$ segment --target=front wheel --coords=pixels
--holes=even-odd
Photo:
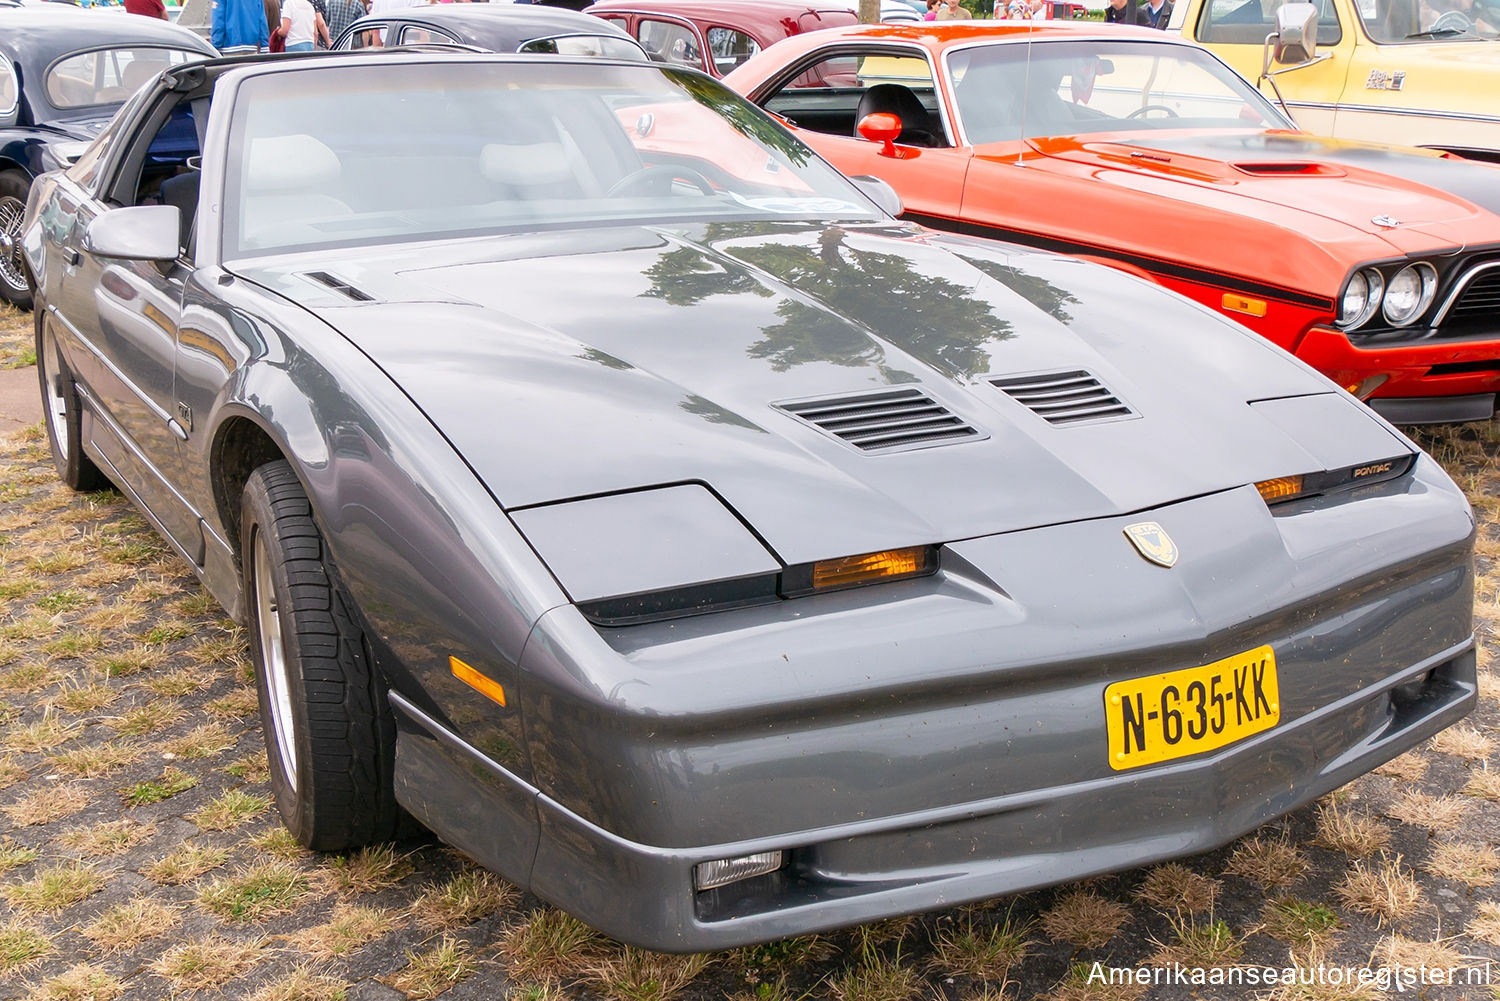
[[[15,171],[0,172],[0,298],[19,309],[31,309],[33,298],[21,250],[21,230],[29,189],[29,182],[25,175]]]
[[[67,486],[79,491],[93,491],[107,488],[110,484],[98,467],[83,453],[80,405],[77,391],[70,373],[62,361],[54,333],[39,312],[35,319],[36,365],[39,379],[48,439],[59,477]]]
[[[350,599],[339,583],[304,489],[286,461],[275,461],[257,468],[249,477],[242,498],[241,546],[244,593],[248,604],[253,656],[273,794],[284,823],[301,844],[318,851],[342,850],[396,837],[403,814],[394,798],[392,783],[395,724]]]

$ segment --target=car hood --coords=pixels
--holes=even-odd
[[[1145,282],[1083,262],[891,224],[847,227],[799,224],[704,224],[680,229],[615,227],[278,259],[234,270],[316,312],[361,348],[431,419],[507,509],[665,484],[697,482],[709,485],[788,563],[1120,514],[1327,464],[1246,401],[1333,392],[1328,382],[1232,323]],[[778,408],[782,402],[892,388],[915,388],[976,429],[971,439],[881,454],[862,451]],[[1087,371],[1131,407],[1130,419],[1070,426],[1050,424],[989,382],[1000,375]],[[1397,455],[1405,447],[1351,401],[1333,395],[1338,406]],[[359,303],[327,286],[330,281],[354,287]]]
[[[1368,235],[1371,246],[1383,244],[1400,253],[1418,253],[1443,248],[1495,242],[1500,236],[1500,171],[1485,164],[1453,159],[1428,151],[1277,132],[1174,133],[1162,130],[1153,133],[1033,140],[1032,147],[1054,161],[1111,173],[1121,184],[1147,184],[1152,195],[1172,197],[1207,207],[1247,213],[1298,231],[1297,217],[1312,217]],[[1395,228],[1374,221],[1380,216],[1400,222]]]

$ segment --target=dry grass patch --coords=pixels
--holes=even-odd
[[[477,968],[477,960],[472,956],[468,943],[445,936],[435,948],[419,954],[408,952],[409,962],[407,966],[381,979],[414,1001],[426,1001],[445,992],[472,974]]]
[[[1357,859],[1369,858],[1389,843],[1391,829],[1382,822],[1366,813],[1340,808],[1335,800],[1325,799],[1318,804],[1317,829],[1314,843],[1323,847],[1343,852]]]
[[[366,847],[347,856],[335,856],[325,865],[336,888],[355,894],[368,893],[396,886],[414,871],[409,855],[398,853],[391,844]]]
[[[179,914],[176,909],[146,897],[138,897],[128,902],[108,909],[80,929],[81,934],[98,948],[106,952],[124,952],[168,932],[178,923]]]
[[[1324,904],[1304,901],[1289,897],[1267,902],[1263,910],[1261,930],[1272,937],[1293,946],[1322,948],[1329,940],[1339,927],[1338,915]]]
[[[1410,939],[1397,933],[1382,939],[1371,956],[1371,966],[1399,966],[1408,968],[1433,970],[1439,968],[1465,969],[1468,963],[1465,957],[1441,940]]]
[[[51,787],[40,787],[27,792],[16,801],[1,808],[14,824],[22,827],[50,823],[82,810],[90,801],[89,793],[79,785],[70,784]]]
[[[208,686],[209,680],[202,671],[196,668],[189,667],[154,676],[142,682],[141,686],[156,695],[167,697],[177,697],[195,694]]]
[[[251,838],[249,843],[262,853],[291,861],[296,861],[311,855],[311,851],[299,843],[294,835],[284,827],[277,826]]]
[[[489,872],[477,869],[470,869],[456,875],[441,885],[425,891],[412,906],[411,911],[423,926],[433,929],[452,929],[470,924],[482,917],[514,904],[520,894],[514,888]]]
[[[1484,760],[1494,751],[1494,741],[1470,724],[1460,724],[1441,731],[1430,740],[1429,745],[1432,750],[1470,760]]]
[[[244,756],[232,762],[224,768],[225,772],[253,785],[264,783],[269,777],[269,769],[267,757],[263,752]]]
[[[1128,984],[1109,984],[1091,976],[1092,964],[1078,963],[1069,969],[1069,973],[1048,992],[1038,996],[1038,1001],[1137,1001],[1146,994],[1147,987],[1133,982]]]
[[[0,789],[8,788],[25,779],[29,775],[29,770],[9,755],[0,756]]]
[[[220,698],[211,701],[204,706],[205,711],[221,719],[242,719],[256,714],[259,709],[258,697],[255,689],[248,687],[241,687]]]
[[[199,893],[199,904],[225,921],[238,922],[259,921],[269,916],[288,912],[312,887],[307,875],[290,863],[278,858],[241,867],[234,875],[216,880]]]
[[[65,688],[51,700],[51,704],[63,710],[76,715],[96,712],[109,706],[119,697],[119,691],[105,683],[94,683],[86,685],[73,685]]]
[[[14,920],[0,923],[0,973],[8,973],[27,968],[51,953],[53,948],[51,940],[39,930],[23,922]]]
[[[1468,923],[1465,932],[1468,936],[1500,948],[1500,903],[1486,901],[1478,903],[1476,917]]]
[[[0,672],[0,692],[20,694],[29,693],[43,689],[57,682],[63,678],[62,674],[44,663],[30,663],[19,665]]]
[[[0,887],[0,893],[13,909],[32,914],[42,913],[55,914],[99,891],[105,885],[105,878],[95,867],[76,861],[71,861],[39,870],[31,880]]]
[[[343,956],[394,929],[397,923],[389,910],[359,905],[338,904],[334,909],[328,922],[302,930],[289,937],[289,942],[295,950],[316,959],[330,959]]]
[[[183,944],[168,950],[149,967],[152,971],[167,981],[177,991],[206,990],[222,986],[256,963],[260,959],[265,947],[264,939],[236,942],[214,935],[197,941]]]
[[[1421,780],[1428,770],[1430,763],[1422,754],[1415,750],[1401,755],[1376,767],[1374,772],[1409,782],[1415,782]]]
[[[1294,884],[1307,875],[1311,868],[1308,859],[1295,845],[1285,839],[1254,836],[1241,841],[1237,846],[1226,867],[1225,873],[1236,875],[1256,883],[1269,890],[1283,889]]]
[[[1492,886],[1496,881],[1496,873],[1500,871],[1500,853],[1487,846],[1476,846],[1460,843],[1446,843],[1435,846],[1430,858],[1424,867],[1427,871],[1440,878],[1461,882],[1475,888]]]
[[[1258,996],[1257,1001],[1378,1001],[1386,996],[1373,979],[1362,983],[1356,977],[1338,984],[1329,982],[1330,978],[1319,979],[1313,976],[1310,983],[1303,983],[1299,977],[1295,983],[1280,983],[1272,990]],[[1312,949],[1303,954],[1292,953],[1281,967],[1302,970],[1312,970],[1347,965],[1331,959],[1319,949]]]
[[[1460,792],[1464,795],[1500,802],[1500,772],[1493,772],[1485,769],[1471,773],[1468,783]]]
[[[155,825],[144,824],[128,819],[114,821],[107,821],[88,828],[77,828],[63,832],[59,839],[68,849],[82,853],[86,856],[112,856],[128,850],[150,838],[156,831]]]
[[[548,980],[578,975],[604,941],[596,931],[566,913],[551,907],[545,907],[530,913],[525,920],[506,929],[501,938],[499,951],[505,961],[508,974],[516,980]]]
[[[168,742],[165,746],[166,751],[179,758],[188,759],[197,759],[209,757],[234,747],[238,738],[221,723],[216,721],[199,726],[181,737]]]
[[[224,831],[238,826],[269,808],[272,801],[270,795],[259,795],[248,793],[240,789],[233,789],[212,800],[199,810],[188,815],[188,819],[204,831]]]
[[[152,734],[177,722],[184,714],[182,708],[174,702],[165,700],[154,700],[131,708],[117,717],[112,717],[105,721],[116,730],[121,733],[133,736],[144,736]]]
[[[1170,863],[1153,867],[1135,893],[1136,900],[1163,911],[1184,914],[1200,913],[1211,909],[1221,885],[1218,881],[1193,871],[1178,863]]]
[[[343,1001],[347,997],[348,987],[342,980],[313,972],[310,967],[302,966],[285,975],[267,983],[250,995],[247,1001]]]
[[[136,762],[144,753],[142,749],[113,741],[107,741],[73,748],[55,755],[48,760],[53,768],[84,778],[97,778]]]
[[[45,980],[35,995],[35,1001],[114,1001],[125,993],[125,985],[119,978],[96,966],[81,963],[59,975]]]
[[[1053,907],[1040,916],[1039,921],[1042,930],[1053,942],[1066,942],[1084,948],[1096,948],[1107,944],[1119,931],[1130,917],[1129,909],[1121,903],[1106,899],[1086,890],[1076,890],[1060,898]]]
[[[976,921],[973,913],[963,913],[953,924],[938,931],[932,938],[932,954],[929,963],[932,968],[949,976],[968,976],[985,980],[1005,981],[1010,970],[1023,960],[1031,943],[1027,936],[1030,926],[1013,924],[1009,915],[998,925],[986,925]]]
[[[1428,794],[1420,790],[1414,789],[1405,792],[1385,810],[1388,815],[1400,821],[1437,832],[1448,832],[1458,829],[1470,804],[1458,796]]]
[[[889,957],[871,946],[862,950],[857,962],[832,978],[830,982],[830,996],[841,1001],[909,1001],[917,997],[921,982],[916,970],[904,962],[899,949]],[[649,993],[640,996],[656,1001],[673,996],[677,991],[671,994]],[[619,999],[633,998],[618,991],[612,993],[605,991],[609,996]],[[701,957],[683,957],[691,960]]]
[[[26,846],[19,845],[7,838],[2,838],[0,842],[0,875],[34,861],[38,856],[36,849]]]
[[[1167,919],[1173,934],[1171,942],[1163,943],[1153,938],[1152,943],[1157,947],[1149,962],[1162,966],[1178,963],[1186,967],[1205,968],[1233,965],[1243,954],[1243,941],[1237,937],[1227,923],[1210,915],[1201,920],[1184,913]]]
[[[228,850],[219,847],[186,843],[170,854],[148,865],[142,873],[158,884],[175,886],[186,883],[223,864],[228,859]]]
[[[83,729],[81,725],[64,721],[53,710],[46,710],[38,720],[23,726],[10,725],[3,740],[6,750],[22,753],[39,753],[47,751],[79,735]]]
[[[1343,904],[1353,911],[1374,917],[1382,924],[1403,922],[1426,908],[1420,886],[1409,870],[1402,869],[1400,855],[1393,859],[1387,858],[1378,861],[1355,860],[1336,892]]]

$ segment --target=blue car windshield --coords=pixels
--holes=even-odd
[[[232,118],[225,196],[223,252],[226,259],[343,246],[423,240],[562,226],[767,218],[877,220],[880,210],[781,126],[707,76],[671,68],[566,62],[554,58],[498,64],[489,60],[317,66],[250,77],[239,90]]]

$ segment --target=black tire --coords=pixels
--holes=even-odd
[[[0,239],[0,298],[22,310],[32,308],[33,298],[29,276],[20,251],[20,225],[29,192],[30,182],[26,175],[17,171],[0,172],[0,230],[7,239]],[[11,247],[8,254],[3,249],[7,246]]]
[[[37,313],[35,319],[35,342],[36,362],[46,430],[55,465],[60,479],[72,489],[85,492],[105,489],[111,486],[110,481],[82,450],[80,403],[73,379],[61,357],[55,338],[42,313]]]
[[[285,460],[261,465],[249,477],[242,498],[241,541],[242,575],[273,795],[284,823],[300,843],[314,850],[335,851],[393,839],[401,833],[403,812],[395,801],[392,783],[395,724],[353,604],[339,582],[303,487]],[[283,670],[276,675],[274,641],[278,636]],[[286,700],[273,706],[279,688],[284,688]],[[262,631],[262,619],[275,615]],[[259,590],[268,576],[268,591]],[[290,733],[281,732],[288,719]]]

